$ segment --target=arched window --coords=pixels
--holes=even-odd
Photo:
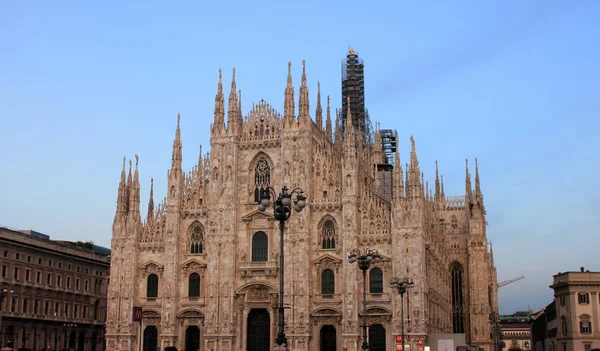
[[[268,261],[268,237],[266,233],[262,232],[256,232],[252,238],[252,262],[263,262]]]
[[[330,220],[326,220],[323,225],[322,232],[322,249],[335,249],[336,239],[335,227],[332,221]]]
[[[200,295],[200,278],[199,274],[195,273],[193,273],[189,276],[188,287],[188,296],[191,297],[199,297]]]
[[[158,276],[155,274],[150,274],[147,279],[147,298],[151,299],[156,298],[158,295]]]
[[[458,223],[456,215],[453,215],[451,219],[451,225],[453,229],[456,229],[458,227]]]
[[[377,267],[374,268],[370,270],[369,279],[370,293],[380,294],[383,293],[383,274],[381,269]]]
[[[190,235],[190,253],[193,254],[199,254],[203,252],[203,228],[200,224],[196,224],[191,230]]]
[[[326,269],[322,271],[321,280],[321,294],[326,295],[331,295],[335,293],[335,279],[334,272],[330,269]]]
[[[259,159],[255,168],[255,179],[254,202],[260,202],[263,194],[269,194],[267,189],[270,185],[270,167],[265,158]]]
[[[451,286],[452,300],[453,322],[453,333],[464,333],[464,310],[463,305],[464,301],[463,296],[463,269],[461,265],[457,262],[452,265],[451,272]]]

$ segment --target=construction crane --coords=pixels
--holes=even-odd
[[[517,281],[524,279],[525,277],[526,276],[522,275],[515,278],[503,281],[499,283],[498,284],[498,288],[499,288]]]

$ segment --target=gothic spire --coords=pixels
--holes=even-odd
[[[172,162],[172,169],[174,169],[181,170],[182,156],[182,146],[180,128],[180,115],[178,112],[177,119],[177,123],[175,139],[173,143]]]
[[[126,158],[124,155],[123,160],[123,164],[120,181],[118,189],[117,208],[117,215],[122,214],[126,212],[128,197],[127,199],[127,194],[126,187],[127,189],[126,176]]]
[[[331,119],[330,102],[330,98],[328,94],[327,99],[327,107],[326,126],[326,130],[325,130],[327,138],[330,140],[331,140],[332,136],[332,123]]]
[[[321,99],[320,82],[317,83],[318,87],[317,97],[316,116],[315,115],[316,120],[316,124],[319,130],[322,130],[323,127],[322,122],[322,114]]]
[[[373,154],[373,162],[376,164],[381,164],[385,163],[384,156],[381,144],[381,137],[380,133],[379,124],[380,123],[376,122],[376,128],[374,137]]]
[[[127,180],[127,189],[126,193],[127,197],[126,199],[127,203],[126,210],[127,216],[132,208],[131,207],[131,206],[133,194],[133,190],[132,171],[132,161],[130,158],[129,163],[129,170]]]
[[[153,191],[153,178],[151,178],[151,187],[150,191],[148,207],[147,218],[147,222],[149,222],[153,220],[154,218],[154,210]]]
[[[399,148],[396,148],[395,155],[395,162],[393,172],[394,191],[393,194],[395,199],[405,199],[405,187],[403,177],[403,171],[400,158]]]
[[[310,118],[309,115],[309,98],[306,74],[306,63],[304,59],[302,62],[303,69],[302,72],[301,84],[299,96],[299,118],[298,120],[300,125],[309,126],[308,122]]]
[[[335,136],[334,140],[336,144],[339,144],[340,143],[342,139],[341,132],[342,125],[341,124],[340,118],[340,113],[339,109],[336,109],[335,129]]]
[[[234,66],[232,76],[231,89],[228,102],[228,112],[227,135],[233,135],[237,134],[237,129],[239,118],[239,103],[237,93],[235,74],[236,72]]]
[[[243,123],[242,102],[242,93],[240,88],[238,91],[238,112],[239,116],[238,123],[239,129],[237,130],[241,133],[242,133]]]
[[[468,166],[468,159],[466,159],[466,177],[465,182],[467,202],[467,207],[472,201],[472,192],[471,181]]]
[[[140,203],[140,191],[139,172],[138,167],[139,161],[139,157],[136,153],[135,157],[136,161],[133,181],[132,188],[133,192],[133,196],[129,195],[132,199],[132,205],[130,205],[130,210],[132,210],[137,213],[139,213],[140,209],[139,207]]]
[[[410,197],[424,197],[423,190],[423,181],[422,176],[418,162],[416,151],[416,146],[415,141],[413,136],[411,135],[410,139],[411,143],[410,168],[408,171],[409,175],[409,181],[410,187],[406,186],[410,190]]]
[[[445,200],[444,183],[443,179],[443,175],[441,175],[441,194],[442,200],[446,201]]]
[[[476,170],[475,181],[475,194],[477,197],[481,197],[480,181],[478,169],[478,161],[476,157],[475,159]]]
[[[434,197],[436,202],[439,202],[441,199],[441,189],[439,175],[438,166],[438,162],[437,160],[435,161],[436,169],[435,189],[435,193]]]
[[[287,83],[285,91],[284,102],[284,128],[292,127],[296,123],[295,116],[294,89],[292,83],[291,66],[292,64],[290,60],[288,63],[288,70]]]
[[[225,131],[224,120],[224,99],[222,81],[222,72],[219,68],[219,78],[218,89],[217,93],[215,97],[214,120],[212,128],[212,133],[217,135]]]

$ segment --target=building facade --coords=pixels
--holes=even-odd
[[[128,174],[124,159],[113,228],[111,272],[108,301],[107,350],[136,350],[143,339],[143,351],[173,345],[182,350],[271,350],[276,335],[279,268],[279,229],[271,211],[259,212],[257,202],[266,188],[302,187],[309,203],[302,213],[294,213],[285,226],[285,329],[290,350],[360,350],[361,341],[363,276],[357,265],[348,263],[347,252],[354,248],[375,247],[384,258],[367,272],[367,310],[371,350],[395,349],[395,337],[401,333],[401,297],[388,286],[393,276],[411,278],[415,284],[404,299],[406,341],[415,349],[427,344],[429,334],[464,333],[469,344],[489,351],[491,344],[489,315],[497,310],[497,286],[493,255],[487,244],[485,210],[477,167],[474,188],[467,166],[464,196],[446,197],[442,178],[437,173],[430,189],[419,167],[415,140],[411,137],[411,151],[404,166],[396,148],[393,167],[393,193],[390,199],[382,196],[376,166],[385,162],[378,128],[371,144],[353,126],[350,106],[343,133],[339,112],[332,119],[329,98],[324,109],[318,87],[314,120],[309,113],[309,93],[304,61],[297,105],[289,63],[283,115],[262,99],[243,117],[240,93],[237,89],[234,69],[226,112],[221,73],[217,89],[209,153],[199,157],[198,164],[186,173],[182,168],[182,143],[178,116],[166,197],[155,208],[152,185],[147,217],[142,221],[140,210],[140,186],[137,154],[134,168],[130,159]],[[141,324],[132,321],[132,307],[143,307]]]
[[[532,313],[531,311],[519,311],[510,315],[501,315],[500,318],[501,342],[501,351],[531,351],[531,332],[529,323],[531,319]]]
[[[600,347],[600,312],[599,307],[600,301],[600,272],[593,272],[587,271],[582,267],[579,272],[569,272],[559,273],[553,276],[553,283],[550,287],[554,290],[557,331],[555,335],[556,346],[549,349],[553,351],[589,351]]]
[[[1,324],[0,347],[56,350],[73,347],[79,350],[103,350],[107,286],[107,277],[109,272],[108,251],[82,248],[73,243],[53,241],[46,235],[32,231],[18,231],[0,227],[0,264],[1,268],[0,285],[7,284],[9,291],[0,305],[2,317]]]
[[[556,347],[556,340],[558,329],[556,315],[556,309],[555,302],[553,301],[543,309],[533,314],[530,321],[531,339],[532,351],[558,351]]]

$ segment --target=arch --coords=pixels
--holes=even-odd
[[[252,246],[251,250],[252,254],[251,261],[254,262],[264,262],[268,261],[268,237],[266,233],[262,231],[257,231],[259,232],[254,233],[252,237]]]
[[[258,152],[253,159],[250,164],[249,174],[251,178],[249,180],[250,184],[252,184],[253,194],[253,201],[257,203],[261,201],[262,196],[269,194],[267,189],[271,184],[271,170],[275,167],[268,155],[263,152]]]
[[[243,293],[250,288],[255,287],[263,287],[270,291],[274,292],[278,292],[279,291],[278,287],[269,282],[263,281],[256,281],[248,283],[247,283],[238,288],[235,293],[238,295]]]
[[[450,266],[451,282],[452,307],[453,323],[453,333],[464,333],[465,328],[464,309],[464,270],[462,265],[458,261],[454,261]]]
[[[337,351],[336,329],[333,325],[327,324],[321,327],[320,332],[320,351]]]
[[[375,267],[370,270],[369,275],[369,292],[372,294],[379,294],[383,293],[383,274],[382,270],[378,267]]]
[[[84,332],[83,330],[79,332],[78,343],[77,342],[78,351],[84,351],[85,347],[85,330]]]
[[[203,311],[199,309],[195,308],[185,308],[177,313],[177,317],[180,318],[184,317],[199,318],[204,318],[205,315]]]
[[[204,235],[204,226],[200,222],[196,221],[190,226],[188,233],[189,241],[188,247],[191,254],[199,254],[203,253]]]
[[[247,330],[246,349],[254,351],[267,351],[271,349],[270,324],[270,316],[267,309],[251,309],[247,318]]]
[[[191,325],[186,328],[185,333],[185,351],[196,351],[200,349],[200,331],[198,327],[194,325]]]
[[[143,337],[143,351],[155,351],[157,347],[158,335],[158,331],[156,327],[154,326],[147,326],[144,328]]]
[[[191,298],[199,297],[200,295],[200,275],[197,273],[193,273],[189,275],[188,282],[188,297],[193,297]]]
[[[331,216],[327,215],[320,221],[319,226],[321,249],[335,249],[337,240],[337,233],[336,229],[337,227],[335,219]]]
[[[340,317],[342,316],[342,312],[338,309],[333,307],[320,307],[322,308],[315,309],[310,315],[313,317],[327,316],[328,317],[334,316],[335,317]]]
[[[146,297],[150,299],[152,299],[158,297],[158,277],[155,273],[151,274],[147,277],[147,292]]]
[[[371,351],[386,351],[386,331],[384,326],[380,324],[373,324],[369,329],[369,334],[368,339],[370,348],[368,349]]]
[[[5,343],[6,347],[13,348],[15,347],[15,329],[13,325],[9,325],[6,330],[5,335]]]
[[[91,346],[91,351],[96,351],[98,336],[97,337],[97,332],[93,332],[93,333],[91,337],[91,343],[90,348]]]
[[[335,275],[332,269],[324,269],[321,274],[321,294],[324,295],[331,295],[335,294]]]

